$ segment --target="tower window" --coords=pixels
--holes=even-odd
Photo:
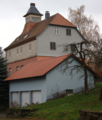
[[[26,19],[26,23],[30,21],[30,17],[29,17]]]
[[[66,29],[66,35],[71,36],[71,29]]]
[[[52,50],[56,50],[56,43],[54,42],[50,42],[50,49]]]
[[[59,28],[56,27],[55,30],[55,34],[57,34],[58,36],[59,32]]]

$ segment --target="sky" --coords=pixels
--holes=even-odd
[[[8,45],[12,43],[15,38],[20,35],[23,30],[25,23],[25,18],[22,16],[26,14],[30,6],[30,3],[35,3],[36,8],[40,11],[39,12],[43,14],[42,21],[45,17],[45,11],[49,11],[51,16],[52,15],[58,13],[59,13],[67,19],[68,19],[68,9],[69,7],[73,9],[75,9],[81,6],[81,5],[85,5],[85,15],[88,16],[92,15],[95,21],[97,21],[98,24],[100,28],[100,34],[102,34],[102,0],[0,0],[0,45],[3,49],[7,47]]]

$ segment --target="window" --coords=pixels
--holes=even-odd
[[[24,39],[28,37],[29,34],[28,34],[24,36]]]
[[[58,36],[59,32],[59,28],[55,28],[55,34],[57,34]]]
[[[29,16],[26,20],[26,22],[29,22],[30,21],[30,17]]]
[[[32,22],[39,22],[40,20],[40,18],[33,17],[31,18]]]
[[[19,48],[17,48],[17,55],[19,55]]]
[[[71,45],[71,51],[74,52],[75,50],[75,45]]]
[[[23,47],[20,47],[20,54],[24,53],[23,52]]]
[[[52,50],[56,50],[56,43],[54,42],[50,42],[50,49]]]
[[[32,49],[32,44],[30,42],[29,47],[29,51],[33,50]]]
[[[13,75],[12,74],[12,70],[13,69],[9,68],[9,76]]]
[[[73,89],[68,89],[67,88],[66,93],[73,93]]]
[[[23,66],[25,65],[21,65],[21,68],[25,67]]]
[[[19,66],[18,65],[16,70],[18,71],[19,70]]]
[[[18,38],[15,40],[18,41],[20,39]]]
[[[11,51],[9,51],[9,57],[11,57]]]
[[[71,29],[66,29],[66,35],[71,36]]]

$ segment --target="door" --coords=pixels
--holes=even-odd
[[[27,90],[26,92],[22,92],[22,106],[27,106],[25,105],[30,104],[30,99],[29,101],[30,96],[29,98],[29,92]]]
[[[38,103],[41,103],[41,91],[32,91],[32,103],[36,103],[34,104]]]
[[[17,105],[18,103],[19,105],[19,92],[12,92],[12,100],[13,104]]]

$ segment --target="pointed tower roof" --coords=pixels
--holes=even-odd
[[[29,10],[28,11],[23,17],[25,17],[30,14],[42,16],[42,15],[35,6],[35,3],[31,3],[30,6]]]

